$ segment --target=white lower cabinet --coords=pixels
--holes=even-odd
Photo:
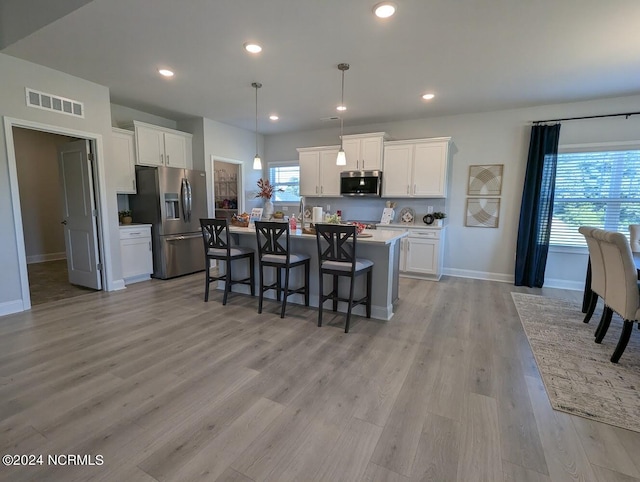
[[[443,267],[443,256],[444,236],[445,230],[441,228],[436,228],[409,227],[402,225],[378,225],[377,229],[389,229],[407,231],[409,235],[401,240],[399,269],[402,276],[437,280],[441,279]]]
[[[120,232],[121,257],[122,267],[122,276],[126,284],[147,280],[153,272],[153,263],[151,233],[151,225],[145,224],[137,224],[135,225],[120,225]]]

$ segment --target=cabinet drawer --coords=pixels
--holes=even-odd
[[[432,239],[440,239],[440,230],[413,230],[409,229],[409,237],[413,238]]]
[[[130,228],[120,229],[120,238],[121,240],[141,238],[151,238],[150,227],[132,227]]]

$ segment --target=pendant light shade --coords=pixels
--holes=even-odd
[[[338,109],[341,113],[340,118],[341,123],[340,144],[340,149],[338,152],[336,160],[336,165],[341,166],[346,166],[346,157],[345,153],[343,149],[343,113],[346,109],[344,102],[344,75],[345,71],[349,69],[349,64],[345,63],[339,63],[338,68],[342,73],[341,103]]]
[[[258,89],[262,87],[262,84],[258,82],[254,82],[250,85],[255,88],[255,137],[256,153],[253,162],[253,170],[262,170],[262,162],[260,157],[258,153]]]

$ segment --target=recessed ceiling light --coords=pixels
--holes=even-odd
[[[166,69],[159,69],[158,71],[162,76],[166,77],[170,77],[174,76],[174,72],[170,70]]]
[[[344,105],[340,105],[335,108],[339,111],[346,111],[347,109],[348,108]]]
[[[262,47],[259,45],[253,42],[248,42],[244,44],[245,51],[246,49],[248,52],[256,54],[262,51]]]
[[[374,5],[373,11],[376,16],[380,18],[387,18],[392,16],[395,14],[397,7],[395,3],[391,2],[384,2]]]
[[[422,99],[426,100],[430,100],[434,98],[436,96],[432,93],[422,94]]]
[[[273,114],[269,116],[269,119],[273,121],[275,121],[279,120],[279,116],[274,114]]]

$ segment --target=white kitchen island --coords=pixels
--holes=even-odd
[[[364,230],[365,236],[357,238],[357,257],[369,259],[374,263],[373,271],[372,318],[387,320],[391,319],[394,313],[394,304],[398,298],[400,239],[407,236],[407,232],[390,230]],[[310,266],[310,306],[318,307],[319,296],[318,255],[316,235],[303,234],[299,228],[295,233],[291,232],[291,252],[309,255],[311,259]],[[255,227],[248,228],[229,226],[233,239],[231,243],[256,250],[255,277],[257,283],[258,277],[258,252]],[[248,276],[248,262],[236,261],[233,266],[233,278],[243,278]],[[289,287],[294,288],[302,285],[303,275],[303,268],[299,267],[291,270]],[[366,276],[356,277],[354,299],[364,295]],[[275,277],[275,268],[265,268],[265,284],[272,282]],[[293,294],[288,299],[288,303],[304,304],[303,295]],[[340,280],[340,295],[347,297],[348,281]],[[249,294],[249,287],[245,285],[234,285],[232,290]],[[360,305],[353,309],[354,314],[365,316],[364,306]],[[276,293],[272,290],[265,293],[265,298],[276,298]],[[346,313],[346,303],[339,303],[338,310]],[[224,283],[220,282],[217,289],[224,289]],[[224,262],[218,268],[224,273]],[[330,304],[326,303],[325,310],[331,310]],[[329,289],[330,283],[325,282],[325,289]]]

